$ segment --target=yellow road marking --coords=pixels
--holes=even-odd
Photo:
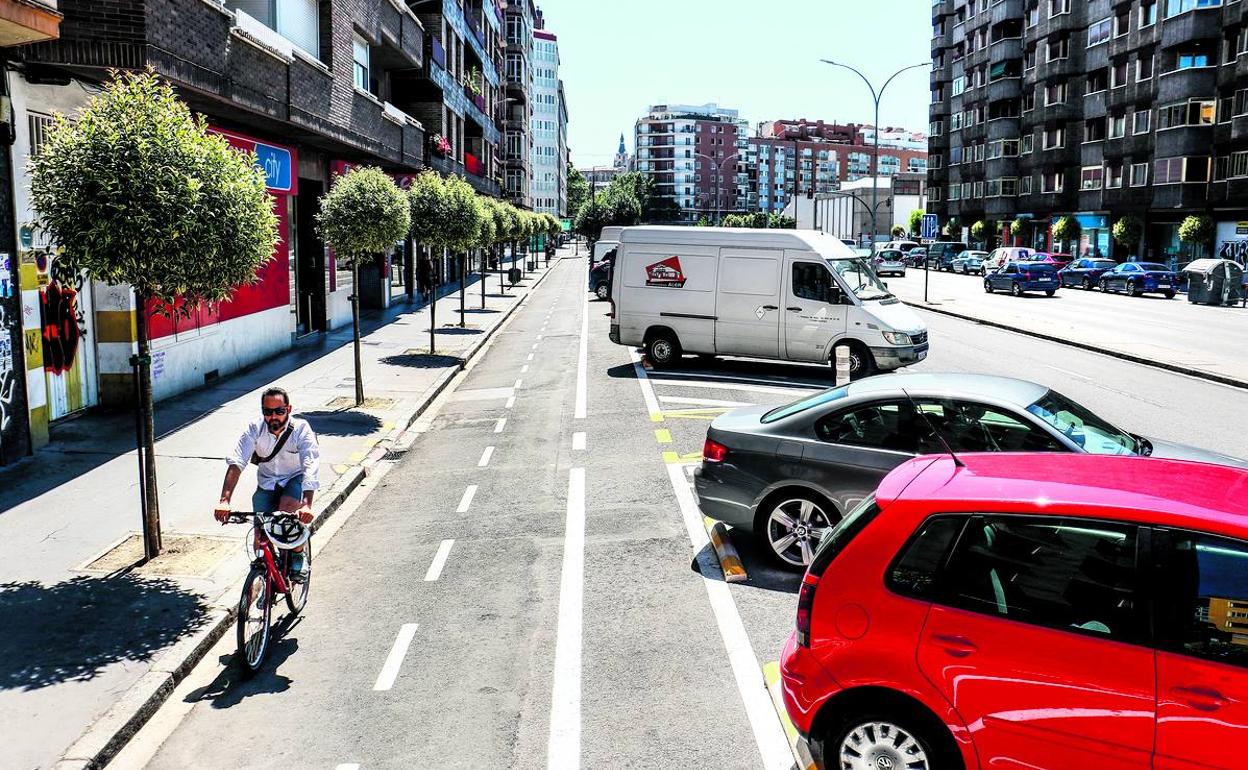
[[[366,452],[356,452],[350,455],[348,459],[352,464],[356,464],[362,461],[366,457]]]
[[[798,733],[787,712],[780,694],[780,673],[778,660],[764,664],[763,669],[764,678],[774,706],[795,757],[797,767],[803,770],[814,770],[815,766],[808,754],[800,749],[797,742],[798,738]]]
[[[664,419],[664,414],[661,412],[653,412],[649,414],[651,422],[662,422]]]
[[[339,475],[343,475],[349,470],[349,466],[345,464],[338,464],[333,466],[333,471]]]
[[[697,462],[702,459],[702,453],[698,452],[688,453],[683,455],[673,451],[666,451],[661,454],[664,462],[668,464],[677,464]]]
[[[661,444],[668,444],[672,443],[672,437],[670,431],[666,429],[658,429],[654,430],[656,441]]]

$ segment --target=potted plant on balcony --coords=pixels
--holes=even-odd
[[[434,153],[443,157],[449,156],[452,151],[452,147],[448,140],[440,134],[435,133],[431,139],[431,147]]]
[[[463,84],[473,96],[481,96],[484,90],[482,84],[483,77],[481,70],[477,67],[473,66],[465,74]]]

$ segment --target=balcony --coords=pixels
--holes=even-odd
[[[429,167],[445,176],[455,175],[462,176],[477,192],[494,197],[501,197],[501,187],[497,182],[470,172],[466,164],[457,161],[451,158],[430,153],[427,162]],[[478,160],[473,156],[465,154],[465,158],[473,158],[474,163]]]
[[[429,40],[430,46],[429,59],[443,68],[446,68],[446,54],[445,49],[440,40],[436,36],[430,35]]]
[[[1205,209],[1207,205],[1207,183],[1199,183],[1154,185],[1152,204],[1154,208],[1180,208]]]
[[[995,25],[1003,22],[1017,19],[1022,20],[1024,17],[1024,11],[1023,0],[1001,0],[990,7],[990,24]]]
[[[1154,150],[1156,157],[1168,157],[1191,156],[1208,154],[1213,138],[1213,126],[1185,126],[1155,131]]]
[[[1009,99],[1019,99],[1021,96],[1021,79],[1018,77],[1005,77],[989,83],[987,89],[988,102],[994,102]]]
[[[1238,116],[1233,116],[1231,122],[1231,138],[1237,140],[1248,139],[1248,115],[1240,115]]]
[[[1180,101],[1193,97],[1214,96],[1216,88],[1217,67],[1197,67],[1170,71],[1161,74],[1157,90],[1156,102],[1161,104]]]
[[[1172,18],[1161,20],[1161,45],[1165,50],[1188,43],[1206,40],[1218,40],[1223,33],[1220,7],[1200,8],[1182,13]]]
[[[59,36],[59,28],[62,16],[57,12],[55,0],[40,2],[33,0],[0,0],[0,46],[6,47],[33,43],[55,39]]]
[[[1022,42],[1021,38],[1004,38],[991,43],[989,47],[989,61],[992,63],[1017,60],[1022,58]]]

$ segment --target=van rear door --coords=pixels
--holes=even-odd
[[[783,250],[723,248],[721,252],[716,315],[715,348],[719,354],[780,358],[781,273],[784,257]]]
[[[784,342],[787,360],[829,362],[831,343],[845,333],[849,308],[844,302],[844,295],[826,260],[818,254],[787,251],[786,257],[784,301],[782,309]]]

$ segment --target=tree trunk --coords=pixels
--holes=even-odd
[[[155,464],[154,437],[154,413],[151,376],[151,357],[147,311],[147,296],[136,292],[136,331],[138,352],[137,363],[139,405],[140,443],[139,451],[142,472],[143,526],[145,560],[151,560],[160,554],[162,546],[159,506],[159,497]]]
[[[359,303],[360,297],[359,270],[359,258],[352,262],[353,284],[353,293],[351,297],[353,318],[354,358],[355,382],[355,391],[356,407],[364,405],[364,393],[362,379],[361,350]]]
[[[465,251],[460,261],[460,317],[459,324],[460,328],[465,328],[466,277],[467,273],[467,264],[469,257],[469,252]]]
[[[489,247],[487,246],[480,250],[480,264],[481,286],[481,309],[486,310],[486,290],[487,266]]]
[[[410,234],[404,239],[404,248],[405,262],[403,270],[406,292],[409,303],[415,301],[416,291],[415,281],[417,269],[416,266],[417,254],[415,245]]]
[[[497,263],[499,272],[500,284],[500,294],[505,294],[506,292],[504,280],[504,274],[505,270],[504,265],[504,259],[506,252],[506,247],[505,243],[501,243],[496,247],[498,250]]]
[[[437,272],[433,263],[433,251],[431,247],[429,251],[430,267],[430,277],[431,289],[429,306],[430,312],[430,325],[429,329],[430,349],[430,354],[436,353],[436,341],[435,337],[436,329],[436,304],[438,297],[438,291]]]

